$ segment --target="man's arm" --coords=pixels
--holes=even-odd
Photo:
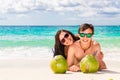
[[[103,60],[103,58],[104,54],[101,52],[101,48],[99,43],[97,43],[95,47],[95,50],[97,50],[97,55],[96,53],[95,57],[99,63],[99,70],[106,69],[106,65]]]
[[[101,60],[102,58],[100,57],[102,57],[101,53],[101,49],[100,44],[96,42],[94,45],[94,52],[96,52],[94,56],[95,56],[97,60]]]
[[[75,72],[80,70],[79,66],[78,65],[74,65],[75,54],[75,50],[77,50],[72,46],[73,47],[69,47],[68,52],[67,58],[68,70],[71,71]]]

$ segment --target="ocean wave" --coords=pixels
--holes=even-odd
[[[48,58],[52,57],[53,53],[52,54],[51,48],[45,47],[16,47],[12,48],[0,48],[0,59],[50,59]]]
[[[7,35],[5,36],[0,36],[0,40],[10,40],[15,41],[24,40],[28,41],[26,40],[35,40],[48,39],[54,39],[54,36],[41,36],[33,35],[35,36],[31,35],[18,35],[20,36],[16,35]]]

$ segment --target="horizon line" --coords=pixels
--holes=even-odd
[[[30,25],[26,24],[21,25],[19,24],[15,24],[7,25],[9,24],[2,25],[4,24],[1,25],[0,23],[0,26],[78,26],[82,24],[77,25],[79,24],[68,24],[70,25],[66,24],[39,24],[41,25],[33,24],[28,24]],[[94,25],[93,23],[93,26],[119,26],[120,24],[96,24]],[[91,23],[90,22],[90,24],[91,24]]]

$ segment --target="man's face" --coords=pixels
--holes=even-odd
[[[92,35],[92,30],[89,28],[83,31],[80,31],[80,40],[82,44],[89,44],[91,42],[92,38],[91,39]]]

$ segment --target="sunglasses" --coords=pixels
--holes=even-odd
[[[65,43],[65,38],[68,38],[70,36],[68,35],[70,34],[66,33],[61,41],[60,41],[62,44]]]
[[[85,34],[87,38],[91,38],[92,37],[92,33],[85,33],[87,34],[83,33],[79,33],[79,34],[81,37],[85,37]]]

